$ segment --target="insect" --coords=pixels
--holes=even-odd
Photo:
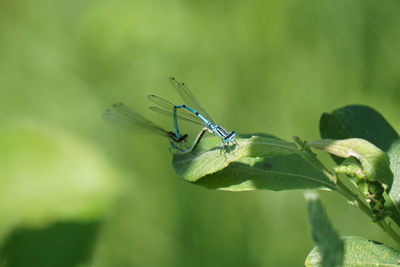
[[[184,83],[178,81],[174,78],[170,77],[170,82],[175,89],[179,94],[186,104],[180,105],[175,105],[166,100],[154,95],[149,95],[148,98],[160,107],[149,107],[154,111],[158,112],[165,115],[172,115],[174,120],[174,133],[177,137],[181,135],[179,129],[178,118],[184,118],[184,119],[204,126],[202,131],[206,130],[221,137],[223,148],[231,142],[237,145],[236,141],[234,139],[236,135],[236,131],[229,131],[221,126],[216,124],[209,114],[202,108],[198,101]]]
[[[113,104],[111,108],[107,109],[103,114],[103,118],[110,123],[114,124],[130,129],[135,129],[136,126],[138,126],[153,132],[162,136],[167,137],[170,143],[172,148],[181,153],[186,153],[194,150],[197,145],[205,132],[205,129],[199,133],[191,147],[184,146],[188,139],[188,135],[186,134],[181,135],[171,131],[166,130],[160,126],[148,120],[121,102],[116,104]]]

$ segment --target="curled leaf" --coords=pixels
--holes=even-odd
[[[362,105],[349,105],[335,110],[330,113],[325,113],[321,116],[320,123],[320,134],[323,139],[335,139],[358,138],[364,139],[372,143],[384,151],[387,152],[393,142],[399,138],[398,134],[395,130],[380,113],[371,107]],[[341,161],[337,161],[339,164]]]
[[[377,181],[383,184],[389,190],[393,182],[393,175],[390,169],[390,164],[388,155],[383,151],[371,143],[363,139],[355,138],[351,138],[349,139],[338,140],[328,139],[322,139],[310,142],[307,144],[313,147],[327,152],[342,158],[348,158],[353,157],[359,161],[361,165],[363,174],[364,174],[366,179],[370,181]],[[360,174],[357,174],[358,177]]]

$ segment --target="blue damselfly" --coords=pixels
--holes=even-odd
[[[175,78],[171,77],[170,82],[179,94],[186,104],[180,105],[175,105],[166,100],[154,95],[149,95],[148,98],[160,107],[150,107],[150,109],[165,115],[172,115],[174,119],[174,133],[177,137],[181,135],[179,129],[178,122],[178,118],[184,119],[201,125],[205,126],[202,131],[206,130],[221,137],[224,146],[230,142],[237,143],[234,139],[236,133],[233,131],[229,131],[221,126],[216,124],[209,114],[204,110],[195,97],[183,82],[178,82]]]

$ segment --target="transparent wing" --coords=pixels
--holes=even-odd
[[[205,111],[199,103],[195,96],[194,96],[184,83],[180,82],[177,81],[174,77],[170,77],[169,80],[172,85],[177,91],[186,104],[197,111],[213,124],[215,124],[213,120],[209,114]]]
[[[198,124],[204,126],[204,122],[203,122],[197,117],[192,118],[190,117],[186,117],[186,114],[182,115],[181,113],[180,115],[180,110],[178,110],[177,115],[178,119],[193,123]],[[167,110],[163,108],[152,106],[148,108],[152,109],[151,110],[163,115],[170,117],[173,117],[173,111],[171,110]]]
[[[148,107],[152,110],[158,113],[171,117],[173,117],[174,104],[164,99],[154,95],[149,95],[148,98],[151,101],[161,107],[162,108],[156,107]],[[186,109],[177,109],[177,117],[180,119],[194,123],[202,125],[204,125],[204,122],[198,117],[193,113],[189,111]]]
[[[117,104],[113,104],[111,108],[106,110],[103,114],[103,118],[110,123],[115,124],[121,126],[125,128],[135,128],[135,125],[146,129],[161,135],[169,137],[168,131],[146,119],[122,103]]]

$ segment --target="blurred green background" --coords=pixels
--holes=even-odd
[[[393,0],[379,2],[372,0],[305,1],[295,0],[214,1],[110,0],[67,1],[33,0],[2,0],[0,4],[0,238],[0,266],[301,266],[312,246],[305,205],[301,191],[232,193],[212,191],[189,184],[173,174],[167,140],[143,131],[127,132],[109,125],[101,119],[102,111],[115,102],[123,101],[145,116],[168,128],[172,122],[149,111],[146,96],[154,93],[176,102],[180,100],[167,81],[170,74],[186,82],[215,120],[230,129],[243,133],[265,132],[289,140],[294,135],[310,140],[319,138],[318,123],[321,113],[350,104],[367,104],[377,109],[399,131],[400,67],[400,2]],[[323,199],[333,223],[341,235],[358,235],[395,245],[366,216],[332,193],[323,193]]]

